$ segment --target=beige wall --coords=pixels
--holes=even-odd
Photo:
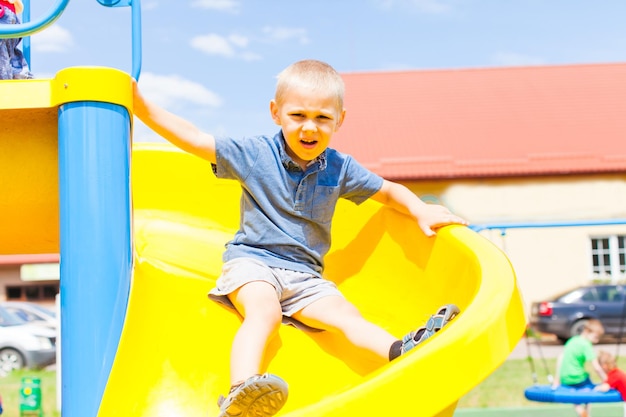
[[[524,222],[570,221],[599,220],[626,218],[626,175],[600,175],[596,176],[572,176],[537,178],[488,179],[405,183],[417,194],[428,200],[437,200],[474,224]],[[480,233],[506,252],[516,272],[520,288],[527,304],[555,294],[577,285],[589,283],[592,279],[590,238],[618,234],[626,235],[626,225],[609,226],[513,229],[508,229],[503,237],[500,230],[487,230]]]
[[[537,178],[485,179],[404,183],[426,201],[440,202],[474,224],[495,223],[607,219],[626,218],[626,179],[626,175],[572,176]],[[520,288],[527,304],[555,294],[574,286],[590,282],[592,278],[591,269],[590,238],[613,234],[626,234],[626,225],[613,226],[554,228],[508,229],[504,238],[498,230],[487,230],[480,233],[506,252],[516,272]],[[18,267],[0,266],[0,300],[5,298],[4,285],[14,285],[21,282]]]
[[[57,291],[59,283],[58,279],[48,280],[21,280],[21,265],[0,265],[0,301],[7,301],[7,287],[14,287],[13,292],[18,287],[22,287],[21,298],[49,307],[54,306],[55,301],[54,296]],[[45,294],[45,298],[32,298],[33,293],[25,291],[25,287],[37,294]],[[13,297],[16,297],[15,292],[13,293]],[[45,291],[42,291],[45,287]]]
[[[23,282],[20,278],[20,265],[0,265],[0,301],[6,300],[6,286],[17,285],[23,284]]]

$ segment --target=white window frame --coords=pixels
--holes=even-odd
[[[591,264],[591,273],[593,279],[608,279],[612,282],[617,282],[626,279],[626,262],[622,262],[622,259],[626,258],[626,256],[622,256],[626,253],[626,236],[622,235],[602,235],[600,236],[590,236]],[[608,251],[610,266],[609,264],[608,272],[604,271],[600,272],[595,269],[602,265],[607,250],[593,250],[593,241],[608,239]],[[596,266],[593,259],[593,255],[598,255],[598,258],[601,264]],[[620,239],[621,241],[622,247],[620,247]]]

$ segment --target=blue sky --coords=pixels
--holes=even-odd
[[[210,133],[233,136],[276,133],[277,129],[269,117],[268,103],[273,94],[276,73],[298,59],[312,58],[327,61],[341,72],[482,68],[488,67],[626,62],[626,0],[324,0],[295,2],[287,0],[142,0],[143,62],[140,85],[144,94]],[[130,8],[105,8],[95,0],[71,0],[63,15],[54,25],[32,37],[32,71],[38,78],[51,77],[62,68],[80,65],[111,66],[131,73]],[[32,0],[32,20],[38,19],[55,4],[57,0]],[[134,140],[160,140],[138,122]]]

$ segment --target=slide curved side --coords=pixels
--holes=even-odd
[[[267,370],[284,378],[290,384],[290,397],[279,416],[345,416],[404,415],[413,407],[420,416],[452,416],[458,399],[484,379],[504,361],[520,339],[526,327],[525,314],[512,268],[506,257],[487,240],[465,227],[452,226],[441,229],[436,238],[426,239],[410,219],[370,201],[357,206],[348,202],[339,204],[333,225],[333,245],[326,259],[326,274],[367,317],[400,337],[423,323],[441,304],[456,303],[463,312],[449,326],[415,350],[392,363],[382,363],[330,332],[306,332],[284,325],[268,350]],[[220,271],[222,251],[237,227],[239,186],[234,182],[215,179],[208,163],[164,144],[136,144],[133,153],[132,178],[134,215],[135,268],[121,340],[99,410],[98,416],[218,415],[217,398],[228,390],[228,360],[231,341],[240,323],[239,316],[206,298]]]

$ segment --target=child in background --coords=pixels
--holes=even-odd
[[[600,351],[598,357],[598,362],[606,374],[606,378],[603,383],[595,387],[596,391],[605,392],[612,388],[617,390],[621,394],[622,400],[626,402],[626,375],[622,370],[618,368],[615,356],[605,351]],[[624,405],[624,416],[626,416],[626,403]]]
[[[0,79],[29,79],[33,78],[22,52],[17,46],[21,42],[21,38],[9,38],[11,39],[0,38]],[[20,21],[17,15],[23,12],[23,7],[22,0],[0,0],[0,24],[19,24]]]
[[[591,318],[585,325],[581,334],[570,338],[565,344],[563,352],[558,359],[554,387],[558,386],[559,383],[564,386],[572,388],[587,388],[591,389],[595,388],[595,384],[593,384],[588,373],[585,369],[585,363],[590,362],[602,381],[606,379],[606,373],[600,365],[593,349],[593,344],[597,344],[604,333],[604,328],[600,321]],[[575,404],[575,409],[579,417],[589,417],[589,404]]]

